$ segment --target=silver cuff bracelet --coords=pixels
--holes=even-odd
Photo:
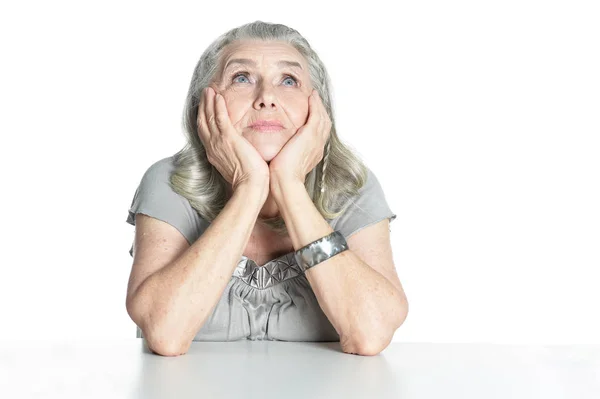
[[[311,243],[303,247],[295,252],[295,259],[300,268],[304,271],[348,249],[347,243],[343,235],[338,231],[334,231],[334,232]]]

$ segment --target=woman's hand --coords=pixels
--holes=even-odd
[[[281,179],[295,179],[303,183],[307,174],[323,159],[324,153],[324,148],[330,134],[332,124],[330,119],[317,91],[314,89],[309,98],[309,116],[307,122],[292,136],[275,157],[270,161],[269,168],[271,178],[271,182],[274,178]]]
[[[269,175],[269,166],[250,142],[233,125],[229,117],[225,100],[221,95],[217,96],[215,91],[211,86],[203,90],[200,101],[197,124],[199,137],[206,149],[208,160],[232,186],[233,191],[242,184],[251,183],[249,184],[265,185],[265,189],[268,193],[270,173]]]

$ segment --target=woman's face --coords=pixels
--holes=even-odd
[[[308,119],[308,98],[312,91],[307,62],[301,54],[292,46],[282,42],[240,41],[227,46],[223,54],[220,72],[211,86],[224,97],[231,122],[268,162],[273,159],[285,144]],[[283,130],[265,131],[255,130],[249,126],[259,120],[279,120],[283,126]],[[297,67],[281,61],[287,61],[299,64]]]

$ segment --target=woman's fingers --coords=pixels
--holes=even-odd
[[[224,133],[228,131],[230,126],[229,119],[226,106],[225,106],[223,97],[220,95],[215,95],[215,106],[216,122],[218,127],[220,131]]]
[[[201,97],[199,107],[197,122],[199,133],[200,137],[204,144],[210,140],[210,131],[207,124],[206,119],[206,114],[207,90],[205,89],[201,92]]]
[[[215,95],[216,93],[213,88],[209,87],[207,90],[207,123],[210,130],[210,133],[216,136],[220,135],[218,128],[216,120],[215,109]]]
[[[318,93],[314,90],[309,103],[311,124],[314,127],[310,130],[315,132],[315,136],[320,131],[322,119],[320,105],[318,97]]]
[[[320,117],[321,126],[320,124],[319,130],[323,135],[322,137],[325,142],[328,139],[331,128],[331,122],[329,116],[322,100],[319,94],[315,90],[315,104],[316,102],[319,109]]]

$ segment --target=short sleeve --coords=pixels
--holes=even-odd
[[[150,166],[144,174],[136,190],[128,212],[127,223],[135,226],[135,214],[141,213],[163,221],[175,227],[186,239],[190,245],[198,238],[201,221],[199,216],[187,199],[174,191],[170,185],[170,178],[174,169],[173,158],[169,157],[161,160]],[[129,252],[133,257],[133,244]]]
[[[359,191],[358,195],[351,199],[351,203],[348,207],[342,214],[332,221],[331,225],[334,230],[340,231],[346,239],[353,234],[366,227],[381,221],[387,218],[391,223],[397,216],[390,208],[388,204],[383,190],[376,176],[368,167],[368,171],[367,180],[364,185]]]

